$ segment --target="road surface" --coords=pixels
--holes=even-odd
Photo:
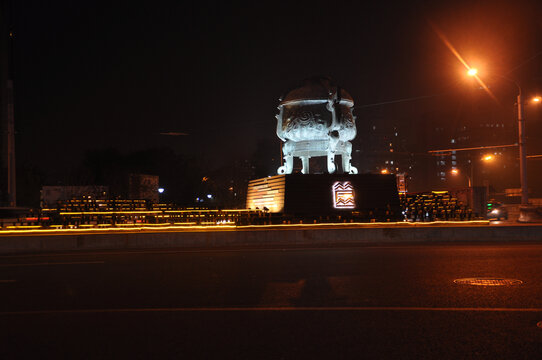
[[[495,244],[459,245],[424,245],[270,249],[161,250],[0,256],[0,359],[34,358],[99,359],[199,358],[272,359],[327,358],[402,359],[443,359],[488,358],[493,359],[540,358],[542,351],[542,285],[542,244]],[[490,278],[510,280],[508,286],[476,286],[453,282],[465,278]]]

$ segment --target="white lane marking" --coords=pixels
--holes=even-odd
[[[323,312],[342,311],[378,312],[380,311],[403,312],[413,311],[418,312],[428,311],[431,312],[542,312],[542,308],[485,308],[467,307],[463,308],[449,307],[445,308],[439,307],[175,307],[173,308],[130,308],[108,309],[83,309],[61,310],[37,310],[0,312],[0,316],[15,315],[35,315],[58,314],[82,314],[105,313],[141,313],[164,312],[256,312],[260,311],[275,312],[294,312],[298,311],[302,312],[319,311]]]
[[[102,261],[84,261],[82,262],[50,262],[34,263],[4,264],[0,264],[0,267],[20,267],[37,266],[41,266],[62,265],[76,265],[97,264],[103,264],[106,262]]]
[[[21,254],[0,255],[0,259],[51,257],[79,257],[101,255],[134,255],[157,254],[202,253],[217,252],[217,253],[238,252],[259,252],[312,251],[312,250],[321,251],[331,250],[338,251],[344,250],[385,249],[418,249],[416,248],[431,249],[448,250],[452,251],[468,249],[479,247],[484,250],[498,248],[504,248],[515,247],[519,250],[523,250],[531,248],[538,250],[542,250],[542,245],[538,244],[517,243],[513,244],[507,243],[496,243],[486,244],[478,243],[466,244],[463,242],[459,244],[451,243],[431,243],[407,245],[397,246],[399,245],[373,245],[367,246],[362,243],[346,247],[344,243],[340,243],[335,248],[334,246],[292,247],[288,246],[284,247],[243,248],[243,244],[238,248],[231,249],[226,247],[204,248],[151,249],[129,250],[115,251],[117,250],[103,251],[86,251],[78,253],[71,252],[61,253]],[[295,246],[304,244],[292,244]]]
[[[15,280],[0,280],[0,283],[14,283],[17,281]]]

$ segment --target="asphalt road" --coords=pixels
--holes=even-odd
[[[536,325],[542,321],[542,245],[431,245],[303,249],[256,249],[152,251],[0,256],[0,359],[38,358],[73,359],[225,358],[246,359],[352,358],[375,359],[538,359],[542,357],[542,328]],[[456,284],[454,279],[485,277],[522,280],[519,285],[479,286]]]

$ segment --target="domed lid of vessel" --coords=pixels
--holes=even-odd
[[[309,100],[327,100],[331,98],[334,98],[337,91],[340,91],[340,99],[346,101],[353,102],[353,99],[347,91],[339,87],[328,77],[314,77],[303,80],[302,85],[286,92],[280,99],[280,104],[284,104],[290,102]]]

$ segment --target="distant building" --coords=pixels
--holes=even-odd
[[[413,106],[403,113],[393,109],[375,108],[359,110],[358,137],[354,146],[360,149],[353,154],[354,161],[359,164],[360,173],[372,172],[404,173],[410,191],[415,192],[466,187],[470,181],[473,186],[485,186],[495,193],[504,193],[504,189],[519,187],[519,172],[518,151],[516,147],[509,147],[469,151],[451,151],[436,155],[427,154],[429,150],[454,149],[485,146],[511,145],[517,142],[517,122],[512,104],[499,107],[483,92],[474,96],[461,98],[450,95],[432,103]],[[528,140],[529,154],[534,152],[536,130],[534,122],[528,130],[530,135]],[[529,167],[530,184],[534,189],[535,169],[536,163],[530,162]],[[488,154],[494,155],[494,161],[488,162],[482,160],[483,156]],[[451,169],[458,169],[457,175],[452,174]]]
[[[159,176],[154,175],[140,174],[129,174],[128,195],[128,199],[148,200],[154,203],[159,203],[159,194],[158,190],[159,186]]]
[[[42,208],[56,208],[59,201],[65,201],[73,199],[78,199],[85,198],[105,200],[109,197],[109,186],[43,186],[41,192],[41,199],[40,203]]]

